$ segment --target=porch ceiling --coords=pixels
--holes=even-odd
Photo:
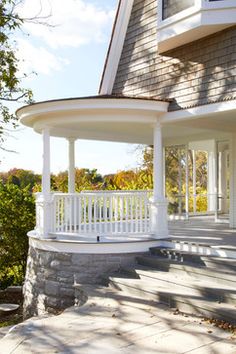
[[[232,100],[209,104],[168,113],[163,117],[164,131],[165,131],[164,135],[167,141],[171,141],[171,139],[181,138],[188,140],[202,140],[208,138],[228,138],[231,133],[236,133],[236,100]]]
[[[45,127],[50,127],[50,135],[59,137],[72,138],[113,141],[135,143],[152,143],[153,125],[159,117],[167,112],[169,103],[161,101],[146,99],[122,98],[104,98],[97,96],[98,97],[50,101],[39,103],[24,107],[16,112],[22,124],[33,128],[36,132],[41,133]]]

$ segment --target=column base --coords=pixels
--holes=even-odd
[[[52,229],[53,216],[52,213],[53,195],[51,194],[44,195],[43,193],[37,193],[36,196],[36,221],[35,234],[39,235],[38,236],[38,237],[47,239],[48,238],[52,238],[48,236],[48,234]]]
[[[168,202],[166,199],[158,201],[154,201],[153,199],[150,200],[151,208],[151,233],[154,234],[155,238],[160,239],[169,237],[168,222],[168,213],[167,215]]]

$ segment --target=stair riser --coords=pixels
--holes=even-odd
[[[141,288],[137,288],[126,285],[128,284],[123,284],[120,282],[111,281],[111,286],[121,290],[128,296],[134,296],[144,298],[151,301],[155,301],[159,303],[165,304],[171,308],[176,308],[180,311],[190,314],[194,314],[198,316],[205,316],[205,317],[222,319],[236,325],[236,311],[233,313],[223,312],[213,308],[210,311],[208,308],[204,308],[197,306],[191,298],[186,299],[186,302],[181,298],[179,296],[175,296],[156,292],[154,293],[148,292]],[[205,307],[210,307],[211,303],[209,300],[205,302],[209,305]]]
[[[165,259],[170,259],[189,262],[193,263],[200,266],[206,266],[207,268],[215,270],[217,268],[223,271],[236,274],[236,263],[234,262],[233,262],[229,264],[227,262],[221,261],[219,256],[219,260],[212,260],[210,256],[208,259],[205,255],[201,256],[184,254],[180,257],[175,257],[175,255],[171,255],[171,257],[167,257],[169,256],[164,252],[160,250],[156,249],[150,249],[151,256],[152,255],[153,255],[164,258]]]
[[[222,279],[222,273],[219,273],[215,271],[214,272],[203,269],[198,270],[198,269],[193,267],[187,266],[183,270],[184,265],[176,266],[169,264],[163,263],[162,264],[160,260],[154,259],[143,259],[139,256],[137,259],[138,264],[151,267],[158,270],[171,273],[185,274],[195,278],[198,279],[203,279],[216,282],[216,283],[221,284],[227,285],[236,289],[236,276],[227,275],[227,279],[226,276]]]

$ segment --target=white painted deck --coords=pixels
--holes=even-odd
[[[200,217],[192,217],[188,220],[173,221],[169,222],[169,237],[176,241],[188,242],[202,244],[206,244],[211,246],[234,247],[236,248],[236,230],[229,227],[229,223],[225,222],[227,220],[222,218],[222,222],[215,222],[214,217],[210,216],[202,216]]]

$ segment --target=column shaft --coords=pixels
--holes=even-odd
[[[155,236],[157,238],[163,238],[168,237],[167,209],[168,204],[165,198],[164,193],[164,188],[163,157],[163,152],[162,135],[161,126],[160,122],[157,122],[154,127],[153,136],[153,146],[154,158],[153,165],[154,187],[154,193],[153,198],[151,202],[151,231]]]
[[[43,135],[43,162],[42,181],[42,191],[43,195],[49,195],[50,193],[51,186],[50,185],[50,132],[49,128],[45,128],[42,133]]]
[[[162,137],[161,126],[160,122],[157,122],[154,127],[154,148],[153,146],[154,152],[153,174],[154,184],[154,201],[162,201],[165,199],[164,196],[163,175],[163,152]]]
[[[69,147],[69,158],[68,177],[68,192],[71,193],[75,193],[75,148],[74,150],[75,143],[75,139],[71,138],[68,139]]]
[[[196,157],[195,150],[192,150],[193,160],[193,211],[195,214],[197,209],[196,202]]]
[[[186,192],[185,197],[185,205],[186,217],[188,220],[189,214],[189,174],[188,157],[188,144],[186,147],[186,177],[185,175],[186,179],[186,185],[185,190],[186,188],[185,194]]]

